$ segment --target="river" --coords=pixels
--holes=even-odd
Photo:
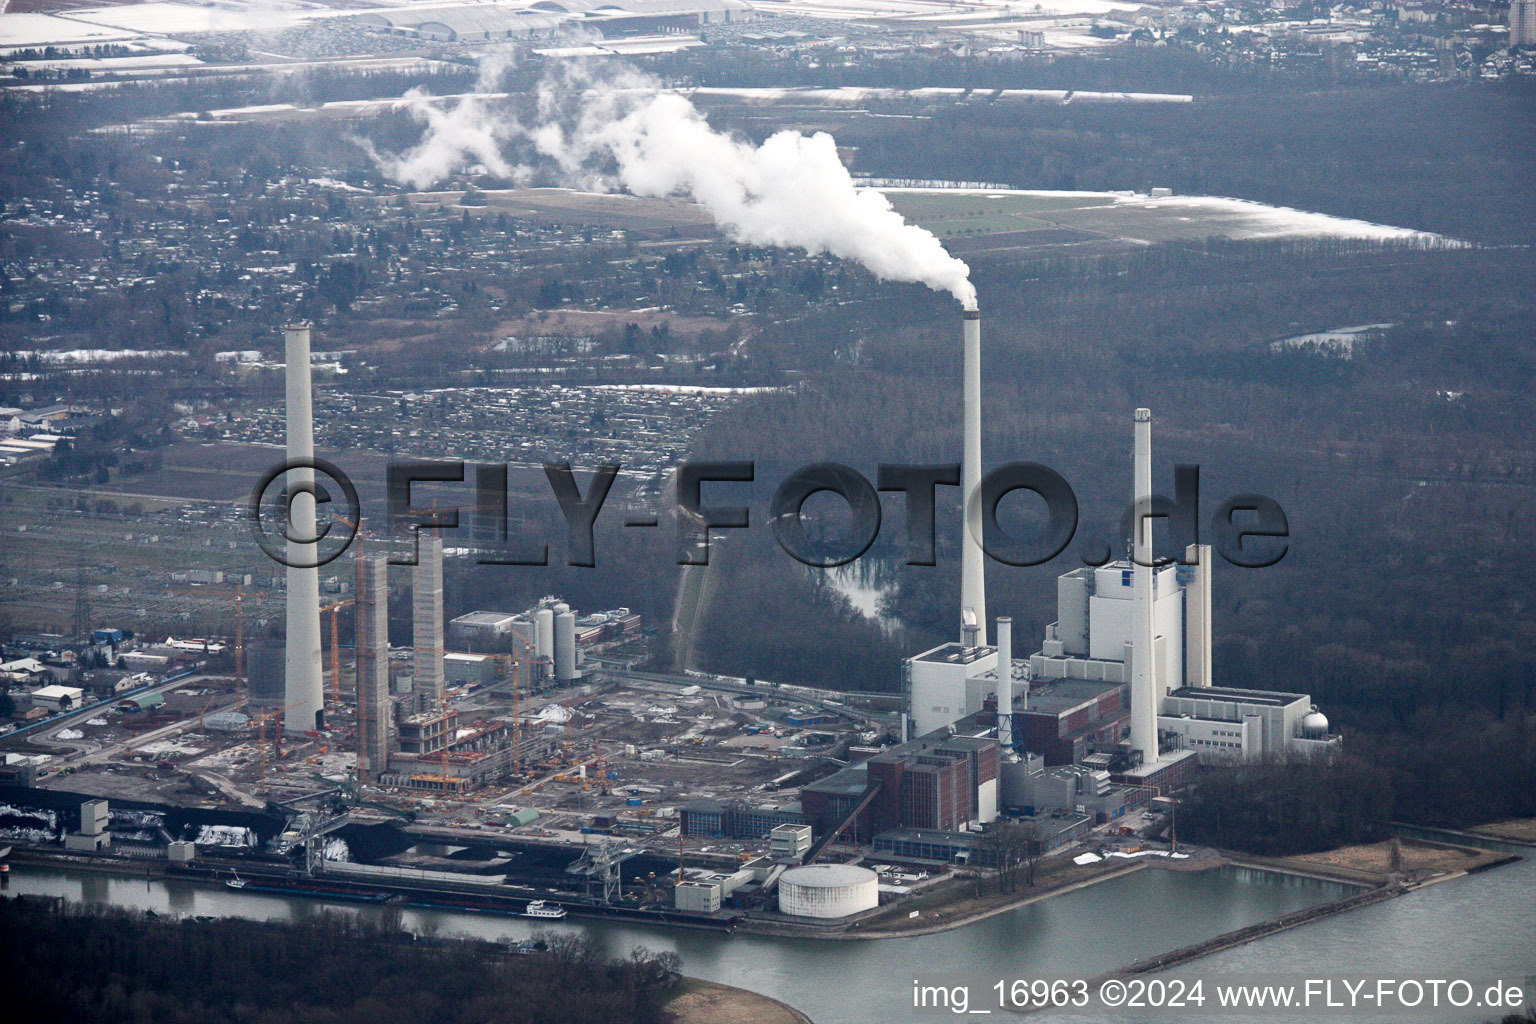
[[[1333,883],[1231,867],[1197,873],[1149,869],[1040,902],[955,931],[902,939],[823,941],[683,931],[608,922],[558,923],[554,931],[590,930],[611,954],[624,954],[634,945],[679,952],[688,974],[765,993],[802,1009],[818,1024],[883,1024],[916,1019],[910,1009],[912,973],[943,970],[1008,977],[1050,975],[1089,976],[1115,969],[1148,954],[1179,947],[1354,891]],[[1190,976],[1237,972],[1409,970],[1522,975],[1536,968],[1536,864],[1530,860],[1454,880],[1217,954],[1174,972]],[[258,894],[238,894],[206,883],[153,880],[15,864],[11,893],[49,893],[74,900],[190,915],[236,916],[300,922],[326,909],[373,916],[379,908]],[[406,910],[407,927],[490,938],[525,937],[552,926],[501,916]],[[1482,1020],[1462,1014],[1413,1020]]]

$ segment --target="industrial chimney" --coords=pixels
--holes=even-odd
[[[1150,409],[1140,408],[1134,414],[1133,603],[1131,701],[1131,747],[1141,753],[1144,764],[1152,764],[1158,759],[1157,714],[1159,703],[1154,647],[1153,594],[1154,581],[1152,532],[1151,497]]]
[[[974,307],[963,310],[963,427],[964,439],[961,484],[965,523],[962,540],[961,587],[962,631],[966,624],[965,612],[970,612],[979,631],[979,645],[987,644],[984,569],[984,554],[980,543],[982,523],[979,489],[981,478],[981,455],[980,310]],[[962,639],[969,646],[976,643]]]
[[[996,635],[998,656],[997,717],[997,731],[1001,747],[1001,757],[1006,762],[1015,762],[1019,759],[1014,749],[1013,714],[1013,675],[1011,635],[1011,617],[1001,616],[996,619]]]
[[[285,726],[303,731],[323,729],[323,692],[317,568],[291,567],[287,568]],[[287,457],[289,461],[314,458],[309,324],[284,326],[285,354]],[[317,539],[313,469],[290,469],[286,475],[290,537]],[[313,562],[313,545],[287,541],[287,556],[290,563]]]

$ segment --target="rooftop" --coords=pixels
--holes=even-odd
[[[1021,713],[1062,716],[1077,708],[1095,701],[1110,691],[1126,688],[1129,684],[1113,682],[1073,679],[1063,679],[1033,684],[1028,691],[1028,710],[1015,707],[1014,714]]]
[[[1300,702],[1311,702],[1307,694],[1219,687],[1181,687],[1169,693],[1170,697],[1213,701],[1223,703],[1257,705],[1271,707],[1284,707]]]
[[[875,882],[877,875],[870,869],[848,864],[813,864],[792,868],[782,875],[780,881],[781,885],[788,884],[819,887],[844,886]]]
[[[993,653],[995,648],[984,646],[966,647],[958,643],[950,642],[916,656],[913,660],[927,663],[968,665]]]

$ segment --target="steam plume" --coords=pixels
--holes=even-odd
[[[418,189],[425,189],[469,164],[479,163],[490,173],[502,177],[517,178],[520,170],[504,157],[503,148],[516,134],[518,126],[498,119],[488,111],[482,95],[472,94],[460,97],[450,106],[439,106],[430,95],[418,87],[404,93],[412,117],[426,125],[426,132],[419,144],[398,155],[380,154],[367,139],[354,139],[388,178]],[[476,93],[484,93],[493,89],[509,64],[502,54],[492,53],[480,66]]]
[[[536,165],[552,166],[566,182],[608,191],[621,187],[646,198],[684,194],[705,207],[733,239],[753,244],[793,247],[855,260],[881,279],[919,283],[950,294],[967,307],[976,303],[967,265],[946,252],[936,235],[905,221],[879,191],[858,188],[839,158],[832,135],[783,130],[757,146],[713,129],[686,97],[662,91],[654,81],[630,71],[594,83],[578,70],[545,81],[539,96],[539,122],[531,127],[512,122],[489,126],[467,98],[445,113],[417,93],[412,112],[429,127],[425,139],[401,157],[374,157],[387,176],[420,188],[447,175],[472,156],[498,175],[526,181],[537,167],[512,167],[497,148],[505,140],[522,139]]]

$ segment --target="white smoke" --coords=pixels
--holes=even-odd
[[[497,153],[493,160],[487,150],[513,137],[525,140],[538,164],[552,164],[567,182],[606,191],[622,188],[646,198],[684,195],[703,205],[735,241],[793,248],[855,260],[881,279],[917,283],[951,294],[968,308],[977,300],[967,265],[949,254],[935,235],[905,221],[878,190],[857,188],[828,133],[777,132],[759,146],[713,129],[686,97],[663,91],[655,81],[632,72],[620,72],[595,82],[582,71],[568,71],[545,82],[539,94],[539,123],[529,128],[516,122],[488,123],[469,99],[444,112],[417,95],[412,112],[429,126],[426,138],[400,158],[374,157],[387,176],[419,188],[448,175],[472,156],[497,175],[527,181],[535,167],[512,168]]]
[[[399,155],[380,154],[367,139],[354,138],[387,177],[420,190],[444,179],[465,166],[477,164],[495,176],[517,179],[523,170],[504,156],[504,146],[519,133],[519,126],[491,114],[482,94],[492,92],[511,63],[508,55],[492,51],[482,61],[477,77],[476,92],[457,98],[453,104],[444,107],[422,88],[413,88],[404,94],[411,117],[427,126],[421,142]]]

